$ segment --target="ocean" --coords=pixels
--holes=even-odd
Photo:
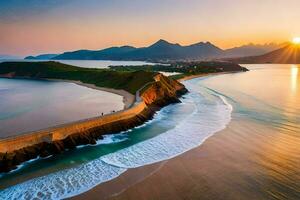
[[[102,113],[107,114],[112,112],[112,110],[118,111],[124,108],[123,97],[115,94],[88,88],[72,83],[53,81],[40,80],[18,79],[14,79],[0,78],[0,125],[1,129],[0,134],[0,138],[8,137],[59,125],[75,121],[98,116]]]
[[[16,170],[8,174],[2,174],[0,180],[1,189],[0,194],[0,199],[28,199],[32,198],[43,199],[59,199],[73,196],[84,192],[102,183],[118,177],[129,169],[147,165],[170,159],[202,145],[208,138],[217,137],[219,132],[232,124],[240,124],[230,133],[229,143],[233,141],[238,142],[242,149],[234,149],[242,152],[249,148],[248,157],[239,158],[229,157],[219,158],[224,163],[232,163],[231,161],[242,159],[247,162],[250,169],[248,172],[245,168],[237,170],[231,180],[225,179],[218,179],[218,183],[225,186],[234,191],[237,187],[234,183],[242,180],[237,195],[253,193],[260,199],[298,199],[300,187],[300,148],[300,103],[299,65],[245,65],[251,71],[245,72],[204,77],[183,82],[190,92],[181,98],[182,103],[168,106],[164,108],[155,115],[154,119],[139,127],[114,135],[108,135],[96,145],[83,146],[45,159],[38,159],[25,163]],[[270,145],[248,147],[252,140],[266,143]],[[242,126],[246,122],[252,126]],[[228,150],[224,144],[224,153]]]

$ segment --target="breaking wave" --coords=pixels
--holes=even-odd
[[[231,119],[232,106],[227,101],[225,97],[219,94],[198,86],[191,81],[185,83],[190,91],[182,100],[183,104],[192,105],[194,108],[192,112],[187,114],[184,120],[180,121],[175,127],[161,134],[149,139],[109,154],[103,156],[97,159],[73,168],[64,170],[38,178],[33,179],[6,189],[0,192],[0,199],[60,199],[70,197],[87,191],[101,183],[111,180],[123,173],[128,169],[146,165],[169,159],[199,146],[209,137],[215,133],[225,128]],[[106,143],[122,141],[128,139],[120,135],[118,136],[106,136],[100,143]],[[158,113],[153,120],[160,117]],[[150,122],[147,126],[151,126]]]

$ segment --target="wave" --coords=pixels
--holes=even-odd
[[[172,158],[201,145],[205,140],[215,133],[225,128],[231,119],[232,106],[227,101],[225,97],[201,87],[197,87],[191,82],[187,82],[186,85],[191,92],[182,99],[183,104],[193,105],[194,110],[190,113],[173,128],[161,134],[128,147],[103,156],[97,159],[73,168],[64,170],[28,181],[8,188],[0,192],[0,199],[60,199],[74,196],[89,190],[99,184],[113,179],[123,173],[128,169],[146,165],[154,163]],[[126,134],[122,133],[118,136],[106,136],[99,143],[104,143],[119,142],[126,138]],[[160,119],[162,116],[159,114],[154,117],[154,120]],[[177,108],[171,105],[167,109]],[[148,122],[147,126],[153,125]],[[164,115],[169,112],[163,112]]]
[[[213,134],[225,128],[225,127],[229,122],[231,118],[232,106],[228,103],[224,97],[220,96],[220,100],[214,104],[210,105],[203,102],[194,102],[195,108],[194,112],[173,129],[169,130],[162,134],[150,139],[107,155],[103,156],[101,160],[111,165],[124,168],[134,168],[169,159],[175,157],[200,145],[209,137]],[[194,99],[198,99],[195,94],[191,96]]]
[[[13,186],[0,192],[0,199],[16,199],[20,200],[31,199],[44,199],[42,200],[62,199],[77,195],[87,191],[91,189],[100,183],[108,181],[118,176],[126,171],[126,169],[109,165],[103,162],[99,159],[90,162],[79,166],[74,168],[61,171],[45,176],[33,179],[15,186]]]

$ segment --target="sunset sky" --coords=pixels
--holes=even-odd
[[[209,41],[222,48],[227,48],[237,46],[251,42],[255,43],[284,42],[300,35],[300,11],[300,0],[84,0],[8,0],[0,1],[0,54],[6,54],[24,56],[45,53],[60,53],[66,51],[81,49],[100,49],[111,46],[129,45],[138,46],[147,46],[161,38],[176,43],[185,45],[201,41]]]

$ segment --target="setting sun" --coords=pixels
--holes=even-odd
[[[293,38],[293,43],[296,44],[300,44],[300,37],[297,37]]]

